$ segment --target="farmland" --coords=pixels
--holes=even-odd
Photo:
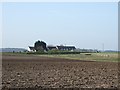
[[[110,59],[112,62],[109,61],[105,62],[101,62],[103,59],[95,61],[91,59],[97,59],[96,58],[100,59],[102,57],[101,54],[97,53],[90,54],[79,54],[81,55],[75,54],[74,56],[72,53],[70,58],[70,54],[66,55],[39,55],[13,54],[9,54],[5,53],[3,54],[2,65],[2,80],[3,90],[9,88],[112,88],[114,89],[118,87],[118,72],[119,72],[118,68],[118,64],[114,59],[113,62],[112,59],[114,58],[115,60],[116,59],[116,53],[112,53],[112,55],[108,58],[113,58],[111,59]],[[106,56],[105,53],[102,55],[105,55],[104,57],[108,57],[108,53]],[[76,59],[79,57],[81,59]],[[95,56],[91,56],[94,55],[95,54]]]
[[[118,53],[108,52],[110,53],[87,53],[73,54],[65,54],[51,55],[39,55],[42,56],[49,57],[62,58],[70,59],[77,60],[85,60],[90,61],[88,60],[95,61],[100,61],[104,62],[102,61],[111,62],[119,62],[118,55]]]

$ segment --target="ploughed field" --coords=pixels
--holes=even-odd
[[[45,57],[39,56],[33,56],[27,55],[29,56],[21,55],[3,55],[2,62],[2,87],[5,88],[117,88],[118,86],[118,63],[116,62],[100,62],[90,61],[76,60],[72,60],[60,58]]]

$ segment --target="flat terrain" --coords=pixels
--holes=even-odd
[[[73,54],[60,54],[54,55],[56,54],[50,55],[41,55],[43,56],[50,57],[63,58],[77,60],[81,60],[94,61],[102,61],[103,63],[103,61],[107,62],[105,61],[110,62],[120,62],[120,59],[118,59],[118,53],[116,52],[103,52],[101,53],[87,53]]]
[[[116,62],[101,62],[91,61],[77,60],[65,59],[61,58],[45,57],[41,56],[19,55],[3,55],[2,64],[2,80],[3,78],[2,82],[3,88],[46,88],[117,88],[118,86],[118,63]]]

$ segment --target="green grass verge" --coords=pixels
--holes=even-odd
[[[75,60],[73,59],[78,60],[86,60],[97,61],[101,61],[114,62],[120,62],[120,59],[118,59],[118,53],[82,53],[80,54],[65,54],[51,55],[41,55],[39,56],[51,57],[60,58],[71,59]]]
[[[25,52],[20,52],[22,53],[18,52],[13,52],[15,53],[11,52],[2,52],[2,55],[27,55],[27,53]]]
[[[111,53],[113,52],[107,53],[87,53],[73,54],[32,54],[22,53],[24,52],[20,53],[16,53],[6,52],[1,54],[4,55],[19,55],[23,56],[21,55],[27,56],[25,55],[30,56],[28,55],[32,56],[30,55],[37,56],[51,57],[60,58],[70,59],[77,60],[87,60],[96,61],[100,61],[115,62],[120,62],[120,57],[118,60],[118,53]]]

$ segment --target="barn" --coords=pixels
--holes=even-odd
[[[31,46],[29,46],[28,51],[31,52],[36,52],[35,48]]]
[[[47,46],[47,50],[61,50],[64,51],[62,50],[72,51],[76,49],[75,46],[64,46],[60,45],[62,46]],[[29,47],[28,51],[31,52],[36,52],[35,48],[30,46]]]
[[[75,46],[57,46],[57,49],[60,50],[65,50],[72,51],[76,49]]]
[[[47,46],[47,49],[50,50],[57,50],[57,47],[55,46]]]

